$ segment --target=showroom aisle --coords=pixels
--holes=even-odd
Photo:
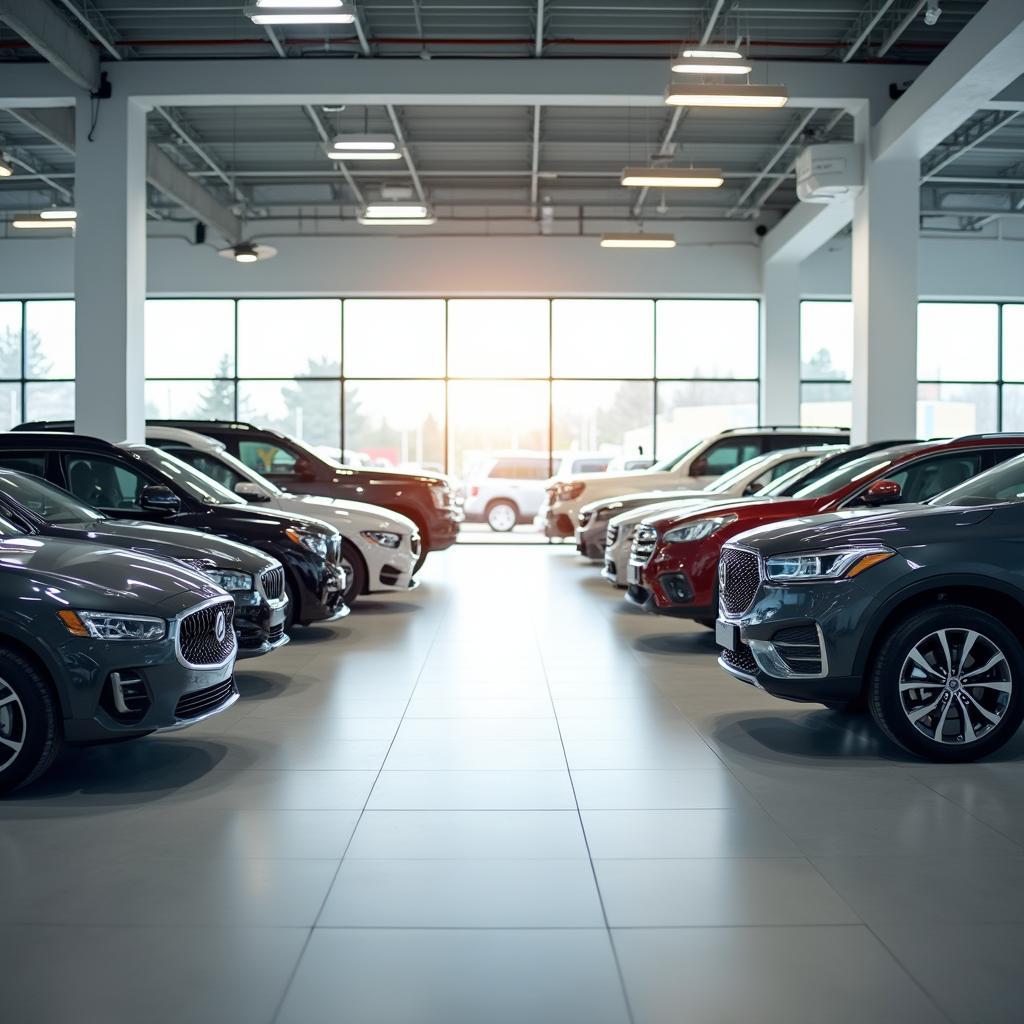
[[[1019,1019],[1017,952],[1024,943],[1024,746],[1015,741],[994,762],[956,769],[904,759],[858,720],[774,701],[719,675],[706,630],[636,613],[568,549],[476,547],[430,557],[422,589],[405,597],[368,601],[346,621],[316,630],[239,676],[243,699],[233,712],[177,735],[70,755],[44,784],[0,805],[0,1019],[15,1022],[290,1024],[568,1024],[710,1022],[1010,1021]]]

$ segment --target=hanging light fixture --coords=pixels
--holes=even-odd
[[[742,54],[738,51],[734,49],[702,48],[687,48],[682,51],[680,57],[688,59],[715,59],[739,61],[744,59]]]
[[[0,178],[4,178],[11,177],[14,173],[14,167],[0,152]]]
[[[333,160],[402,160],[402,153],[399,148],[397,138],[391,134],[347,133],[335,136],[332,141],[324,146],[327,157]]]
[[[724,57],[710,51],[685,51],[672,65],[672,72],[684,74],[721,75],[749,75],[753,67],[736,52]],[[695,53],[701,53],[705,56],[688,56]]]
[[[343,0],[256,0],[256,3],[246,7],[245,14],[257,25],[312,24],[352,24],[355,20],[355,14],[347,6]]]
[[[676,238],[673,234],[637,232],[633,233],[606,233],[601,236],[600,243],[601,248],[654,249],[670,249],[676,247]]]
[[[45,214],[54,214],[58,211],[47,211],[44,213],[26,213],[16,214],[11,222],[13,228],[31,230],[31,229],[44,230],[74,229],[76,224],[74,211],[70,211],[71,216],[49,216]]]
[[[722,186],[724,180],[721,170],[714,168],[628,167],[623,170],[619,184],[627,187],[666,188],[717,188]]]
[[[241,264],[253,263],[269,259],[277,255],[277,249],[272,246],[246,241],[242,241],[232,246],[219,250],[218,253],[222,258],[229,259]]]
[[[377,202],[367,204],[357,219],[361,225],[418,225],[428,226],[436,223],[436,218],[428,205],[420,203]]]
[[[66,220],[73,221],[77,219],[77,212],[73,209],[50,208],[39,213],[39,217],[44,220]]]
[[[725,107],[742,108],[777,108],[785,106],[788,101],[788,91],[785,86],[773,85],[761,85],[691,84],[672,83],[665,94],[665,104],[677,106]]]

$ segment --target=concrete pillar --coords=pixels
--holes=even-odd
[[[143,107],[117,91],[116,77],[113,97],[101,101],[94,112],[90,96],[81,93],[76,105],[76,146],[75,197],[78,214],[74,251],[76,314],[76,430],[113,441],[144,439],[144,391],[143,328],[146,276],[146,116]]]
[[[794,425],[800,423],[800,384],[801,370],[800,347],[800,262],[768,259],[762,266],[763,305],[762,310],[760,366],[760,422],[765,425]]]
[[[854,312],[853,442],[914,438],[916,432],[918,259],[920,162],[916,159],[866,160],[864,191],[855,199],[852,247],[852,293]]]

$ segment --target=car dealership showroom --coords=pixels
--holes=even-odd
[[[1020,1024],[1024,1015],[1024,294],[1024,0],[0,0],[0,1024]]]

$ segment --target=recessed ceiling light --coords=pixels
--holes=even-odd
[[[378,225],[382,224],[417,225],[430,225],[436,223],[436,219],[427,205],[418,203],[370,203],[364,209],[357,219],[360,224],[367,224]]]
[[[752,108],[776,108],[785,106],[788,101],[788,91],[784,86],[739,84],[735,85],[707,85],[671,84],[666,94],[665,101],[668,105],[687,106]]]
[[[623,170],[620,182],[623,186],[631,187],[680,188],[716,188],[721,186],[724,181],[721,170],[714,168],[641,167],[628,167]]]
[[[639,233],[606,233],[601,236],[600,246],[604,248],[641,248],[670,249],[676,247],[676,238],[673,234]]]

